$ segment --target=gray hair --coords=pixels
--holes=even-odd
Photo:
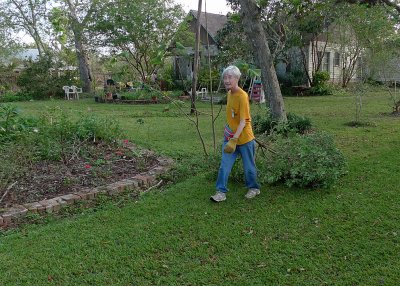
[[[223,74],[222,72],[222,77],[226,74],[232,75],[239,79],[241,77],[241,73],[239,69],[239,68],[233,65],[231,65],[224,69]]]

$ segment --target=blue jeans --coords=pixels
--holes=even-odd
[[[260,188],[257,182],[257,173],[255,163],[255,141],[254,140],[242,145],[237,145],[235,152],[231,154],[226,153],[223,151],[224,147],[227,143],[227,141],[224,142],[222,146],[222,157],[217,180],[216,186],[217,190],[225,193],[228,192],[227,185],[229,176],[232,168],[238,155],[240,154],[242,159],[245,176],[245,181],[247,189],[258,189]]]

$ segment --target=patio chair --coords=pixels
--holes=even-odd
[[[71,98],[71,94],[73,97],[74,91],[72,88],[73,87],[67,86],[63,86],[63,89],[65,93],[65,99],[70,100]]]
[[[202,99],[204,99],[207,94],[208,93],[207,88],[201,88],[201,90],[196,92],[197,99],[199,97]]]
[[[79,100],[79,94],[82,93],[82,88],[79,88],[75,86],[71,86],[72,91],[73,89],[73,94],[74,98]]]

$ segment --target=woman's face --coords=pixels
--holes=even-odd
[[[224,73],[223,80],[224,84],[227,91],[234,89],[236,89],[238,87],[238,83],[239,79],[235,76],[231,74],[227,73],[225,75]]]

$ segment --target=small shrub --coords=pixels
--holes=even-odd
[[[280,136],[275,137],[272,144],[272,148],[276,153],[267,152],[264,157],[260,156],[258,162],[260,181],[268,183],[276,183],[281,182],[290,187],[295,186],[305,188],[329,188],[344,174],[346,165],[344,156],[336,147],[332,137],[324,133],[313,133],[315,134],[305,135],[294,134],[288,137]]]
[[[278,80],[281,86],[281,88],[289,88],[293,86],[297,86],[305,84],[307,80],[305,74],[303,70],[294,70],[286,73],[277,75],[278,76]]]
[[[313,79],[312,86],[310,89],[310,94],[313,95],[329,95],[333,94],[331,86],[327,84],[328,80],[329,82],[330,76],[329,72],[319,71],[318,71],[313,75]]]
[[[311,87],[309,93],[311,94],[309,95],[320,96],[331,95],[333,93],[332,89],[329,85],[325,84],[323,85],[319,85]]]
[[[192,85],[192,81],[190,80],[175,80],[174,82],[175,88],[180,90],[189,91],[191,89]]]
[[[206,65],[200,69],[199,74],[198,82],[199,88],[200,90],[200,87],[204,87],[208,89],[210,92],[210,84],[212,83],[212,87],[213,91],[217,91],[220,80],[221,75],[218,69],[214,68],[211,69],[211,82],[210,80],[210,72],[209,67]]]
[[[20,111],[15,106],[7,104],[0,104],[0,144],[7,142],[13,141],[15,140],[25,133],[32,132],[35,125],[35,120],[31,119],[24,118],[20,115]]]
[[[268,112],[265,116],[257,115],[252,118],[254,132],[257,134],[264,134],[268,135],[272,133],[285,134],[291,132],[303,134],[311,130],[312,126],[311,120],[309,118],[290,113],[288,113],[287,118],[288,119],[287,123],[278,122],[271,117]]]
[[[160,78],[162,90],[172,90],[176,89],[175,83],[174,82],[175,72],[172,64],[170,65],[168,65],[161,69],[160,74]]]
[[[323,71],[316,71],[313,77],[313,86],[321,85],[326,83],[330,78],[330,76],[329,72]]]
[[[311,119],[306,117],[297,115],[292,113],[288,113],[287,116],[289,128],[297,133],[304,134],[308,131],[310,131],[312,127]]]
[[[31,96],[20,93],[7,92],[0,96],[0,102],[7,103],[5,102],[10,102],[27,101],[32,100],[32,98]]]

